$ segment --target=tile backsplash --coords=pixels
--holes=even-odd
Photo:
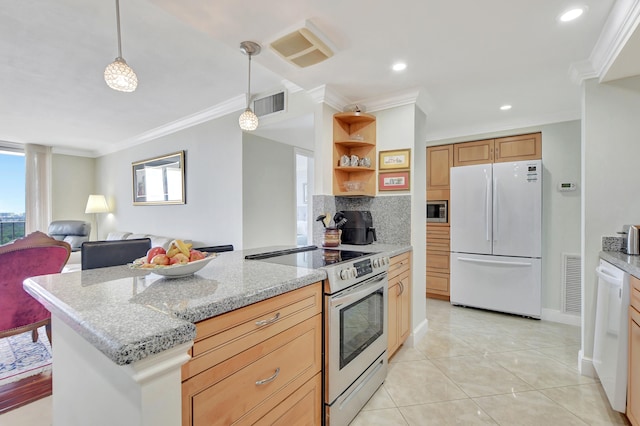
[[[336,211],[355,210],[367,210],[371,211],[373,222],[377,235],[377,242],[385,244],[411,244],[411,195],[354,198],[346,197],[338,197],[327,195],[314,195],[312,199],[313,207],[313,219],[324,213],[329,213],[332,218]],[[313,245],[322,245],[323,224],[314,221],[313,228]]]
[[[626,248],[626,238],[622,237],[612,236],[602,236],[602,251],[624,251]]]

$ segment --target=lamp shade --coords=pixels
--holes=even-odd
[[[104,195],[95,195],[93,194],[89,196],[86,206],[85,213],[105,213],[109,212],[109,207],[107,203]]]

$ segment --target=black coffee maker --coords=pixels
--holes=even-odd
[[[372,216],[370,211],[339,211],[338,214],[341,214],[347,221],[340,228],[342,231],[342,235],[341,240],[342,244],[365,245],[377,240],[375,228],[373,226]]]

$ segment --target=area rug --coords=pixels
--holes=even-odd
[[[51,369],[52,357],[50,344],[43,326],[38,331],[39,335],[39,339],[34,343],[31,338],[31,332],[21,334],[0,339],[0,386],[20,380],[24,378],[42,373]]]

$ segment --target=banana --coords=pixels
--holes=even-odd
[[[167,250],[167,255],[168,257],[172,257],[176,254],[181,252],[181,250],[173,243],[172,242],[168,251]]]
[[[189,251],[192,245],[193,244],[187,244],[185,243],[181,240],[178,239],[174,241],[176,245],[180,251],[181,252],[187,256],[189,256]]]

